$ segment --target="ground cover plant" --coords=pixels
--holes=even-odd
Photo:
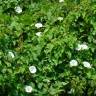
[[[96,96],[96,1],[94,0],[0,0],[0,96]]]

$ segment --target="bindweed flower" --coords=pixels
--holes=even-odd
[[[15,10],[19,15],[22,11],[22,8],[20,6],[16,6],[15,9]]]
[[[30,93],[33,91],[32,87],[27,85],[26,87],[25,85],[25,92]]]
[[[91,68],[91,66],[89,62],[85,61],[83,63],[84,67],[89,68]]]
[[[82,50],[87,50],[88,48],[88,46],[86,44],[82,44],[81,46]]]
[[[41,32],[37,32],[36,34],[38,37],[41,36]]]
[[[9,57],[14,58],[15,57],[13,52],[9,51],[11,52],[8,52],[8,56],[11,56]]]
[[[65,1],[63,0],[59,0],[60,3]]]
[[[78,62],[75,60],[71,60],[70,63],[70,67],[77,66],[78,66]]]
[[[63,17],[58,17],[57,19],[60,21],[64,20],[63,19]]]
[[[35,66],[30,66],[29,69],[30,73],[36,73],[37,70]]]
[[[36,23],[35,26],[36,28],[40,28],[43,27],[42,23]]]
[[[87,45],[85,44],[78,44],[77,48],[76,49],[77,51],[84,50],[88,50],[89,49]]]

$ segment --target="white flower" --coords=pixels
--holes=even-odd
[[[89,62],[85,61],[83,63],[84,67],[89,68],[91,68],[91,66]]]
[[[60,3],[65,1],[63,0],[59,0]]]
[[[29,69],[30,73],[36,73],[37,70],[35,66],[30,66]]]
[[[86,50],[89,49],[87,45],[85,44],[78,44],[77,48],[75,49],[78,51],[82,50]]]
[[[88,46],[86,44],[82,44],[81,46],[82,50],[87,50],[88,48]]]
[[[13,58],[15,57],[13,53],[14,52],[8,52],[8,55]]]
[[[35,26],[36,28],[40,28],[43,27],[42,23],[36,23]]]
[[[58,17],[57,19],[60,21],[64,20],[63,19],[63,17]]]
[[[26,87],[25,85],[25,90],[27,93],[31,93],[33,89],[32,88],[32,87],[27,85]]]
[[[36,34],[37,36],[41,36],[41,32],[37,32]]]
[[[79,63],[75,60],[71,60],[70,63],[70,67],[77,66],[78,64]]]
[[[15,10],[18,14],[22,12],[22,8],[20,6],[16,6],[15,9]]]

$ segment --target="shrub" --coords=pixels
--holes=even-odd
[[[1,0],[0,5],[0,62],[0,68],[1,72],[0,77],[0,95],[3,96],[60,96],[71,96],[69,95],[76,96],[94,96],[96,93],[96,4],[95,0],[66,0],[62,3],[54,0],[25,0]],[[14,9],[19,5],[19,9]],[[18,10],[22,10],[19,13]]]

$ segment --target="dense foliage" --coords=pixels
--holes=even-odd
[[[64,0],[64,2],[60,2],[57,0],[0,0],[0,71],[0,96],[72,96],[96,96],[96,0]],[[16,10],[16,6],[19,6],[21,9],[21,11]],[[41,27],[37,29],[38,25],[38,22]],[[81,49],[80,44],[83,44]],[[79,49],[75,49],[79,46]],[[26,85],[28,89],[27,91]]]

